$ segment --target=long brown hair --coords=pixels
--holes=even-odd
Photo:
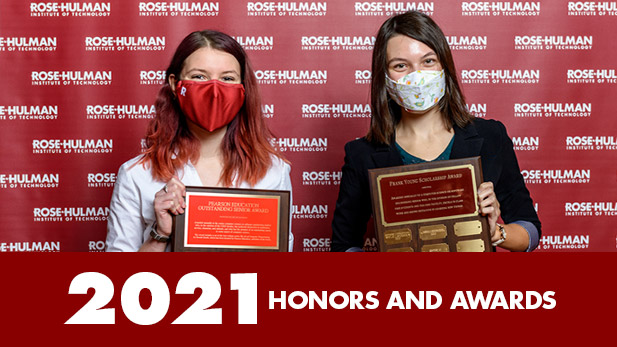
[[[151,164],[154,179],[168,180],[190,160],[196,162],[199,158],[200,142],[192,133],[169,84],[169,75],[179,76],[187,57],[200,48],[207,47],[229,53],[236,58],[241,68],[241,80],[245,90],[245,99],[244,104],[238,114],[229,125],[222,143],[223,165],[220,181],[224,186],[230,186],[234,181],[255,184],[264,177],[272,163],[272,155],[283,159],[270,142],[272,135],[263,118],[261,107],[261,99],[256,79],[244,49],[231,37],[218,31],[207,30],[194,32],[185,37],[176,50],[166,71],[166,78],[155,103],[156,115],[147,128],[146,139],[147,148],[140,162]]]
[[[444,70],[446,77],[446,89],[444,97],[439,101],[439,109],[444,118],[444,122],[449,129],[455,124],[460,127],[464,127],[474,118],[467,110],[464,96],[459,86],[455,66],[447,40],[439,27],[431,18],[424,14],[416,11],[410,11],[390,18],[383,23],[378,32],[376,39],[372,57],[371,103],[372,113],[370,129],[365,137],[370,141],[376,143],[389,144],[394,134],[394,129],[401,116],[400,107],[388,96],[385,86],[385,78],[387,70],[387,43],[393,36],[404,35],[426,44],[435,52]]]

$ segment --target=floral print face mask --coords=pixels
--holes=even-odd
[[[397,81],[392,80],[386,73],[386,88],[390,96],[395,102],[408,111],[423,111],[428,109],[438,103],[445,93],[445,84],[446,82],[444,70],[436,71],[425,71],[419,70],[406,75]]]

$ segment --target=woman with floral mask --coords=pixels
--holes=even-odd
[[[257,82],[244,50],[234,39],[227,35],[216,31],[201,31],[189,34],[179,45],[166,72],[166,80],[155,103],[156,115],[149,125],[146,136],[147,148],[144,154],[126,162],[120,167],[111,201],[107,240],[107,251],[164,251],[170,249],[168,241],[172,231],[172,215],[183,214],[186,207],[183,197],[187,186],[232,187],[291,191],[290,166],[271,145],[272,136],[263,119]],[[294,244],[290,238],[290,247]]]
[[[538,246],[541,226],[519,168],[512,143],[503,124],[493,120],[476,119],[468,112],[463,95],[458,84],[453,58],[444,34],[432,19],[421,13],[412,11],[392,17],[383,23],[377,35],[372,60],[371,100],[372,114],[370,129],[365,137],[346,144],[342,180],[333,220],[332,251],[361,251],[368,221],[371,215],[371,204],[368,174],[369,169],[432,161],[481,156],[484,181],[478,188],[479,211],[488,218],[493,245],[515,251],[531,251]],[[504,226],[498,223],[499,216],[504,220]]]

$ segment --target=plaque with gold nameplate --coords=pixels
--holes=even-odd
[[[480,157],[430,162],[369,170],[369,176],[376,235],[378,240],[379,251],[387,252],[494,252],[490,239],[490,233],[487,218],[479,213],[477,189],[483,180]]]

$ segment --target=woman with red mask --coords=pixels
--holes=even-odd
[[[146,136],[147,149],[144,154],[128,161],[120,167],[110,205],[107,240],[107,251],[169,251],[168,239],[172,231],[172,216],[184,213],[185,186],[233,187],[291,191],[290,166],[270,143],[272,136],[263,119],[257,83],[245,52],[235,40],[226,34],[214,31],[201,31],[189,34],[179,45],[166,72],[166,80],[155,103],[156,115],[149,125]],[[290,248],[294,243],[290,233]]]

